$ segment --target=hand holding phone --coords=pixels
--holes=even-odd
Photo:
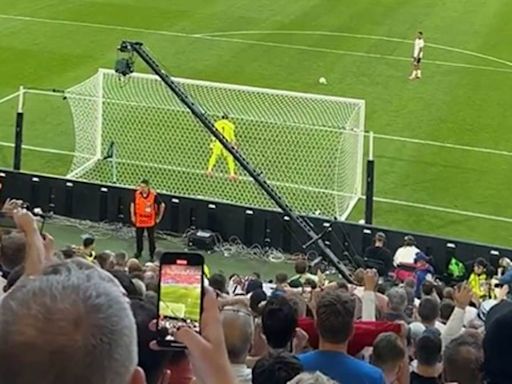
[[[0,229],[8,229],[12,230],[17,228],[16,222],[14,220],[12,216],[12,214],[8,214],[3,211],[0,211]]]
[[[12,199],[7,199],[4,203],[4,204],[1,211],[6,214],[8,215],[12,215],[13,211],[16,209],[20,208],[24,208],[24,204],[22,200]]]
[[[35,233],[40,233],[37,224],[37,220],[31,212],[25,209],[16,209],[13,213],[13,218],[16,224],[18,229],[23,232],[27,235]]]
[[[181,328],[176,335],[176,339],[188,347],[188,357],[192,367],[193,374],[198,382],[204,383],[221,384],[234,384],[236,383],[227,354],[221,318],[213,289],[204,286],[203,307],[203,311],[201,314],[201,335],[188,328]],[[150,346],[154,350],[162,350],[167,348],[160,347],[158,342],[152,342]],[[151,329],[155,326],[155,322]]]
[[[202,254],[181,252],[166,252],[161,255],[158,300],[158,338],[157,342],[160,347],[172,349],[185,349],[184,345],[175,339],[176,332],[183,327],[190,328],[199,334],[202,308],[204,269],[204,259]]]

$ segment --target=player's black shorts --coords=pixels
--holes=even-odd
[[[422,58],[420,57],[416,58],[414,58],[413,61],[414,64],[419,65],[421,62]]]

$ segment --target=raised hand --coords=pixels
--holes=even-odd
[[[375,291],[378,283],[379,276],[376,270],[374,269],[368,269],[364,271],[364,286],[366,291]]]
[[[12,215],[15,222],[19,230],[25,233],[26,235],[36,233],[38,232],[36,220],[32,214],[28,210],[17,208],[12,211]]]
[[[209,288],[205,288],[206,292],[203,301],[203,312],[201,316],[201,333],[200,335],[189,328],[182,328],[176,334],[176,340],[186,345],[189,352],[189,358],[196,378],[200,383],[227,384],[235,383],[229,362],[225,345],[223,330],[217,303],[214,292]]]
[[[468,285],[467,283],[463,283],[463,284],[455,288],[454,295],[453,295],[455,303],[457,307],[462,309],[465,310],[466,308],[471,302],[473,298],[473,294],[471,289]]]
[[[4,204],[1,211],[6,214],[8,215],[12,215],[14,210],[22,207],[23,202],[21,200],[11,199],[7,199]]]

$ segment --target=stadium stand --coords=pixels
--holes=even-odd
[[[155,261],[144,265],[133,259],[127,260],[126,254],[97,250],[92,258],[78,247],[68,247],[63,251],[56,249],[53,237],[48,232],[41,235],[34,216],[23,208],[19,200],[7,200],[2,213],[13,218],[17,228],[1,234],[0,247],[3,292],[0,302],[0,383],[137,383],[171,384],[178,383],[245,383],[264,382],[287,383],[304,371],[312,374],[299,376],[324,382],[357,383],[419,383],[502,384],[512,382],[507,346],[512,342],[509,288],[507,278],[493,284],[492,270],[475,262],[469,282],[446,284],[437,279],[435,272],[420,286],[421,297],[410,301],[411,280],[403,283],[391,274],[381,277],[372,269],[356,271],[357,286],[329,280],[320,273],[308,275],[311,267],[305,259],[295,261],[299,278],[276,271],[277,285],[270,285],[258,274],[224,276],[216,270],[211,276],[213,288],[205,288],[200,335],[185,326],[175,336],[188,347],[188,354],[165,351],[155,345],[157,333],[151,330],[157,311],[154,288],[160,250]],[[502,259],[499,276],[506,276],[511,263]],[[411,301],[413,308],[412,319],[406,312]],[[387,299],[384,310],[378,297]],[[72,364],[55,364],[54,359]],[[386,355],[388,350],[396,351],[392,356]]]

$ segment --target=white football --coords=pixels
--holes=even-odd
[[[324,77],[320,77],[318,81],[320,84],[325,85],[327,84],[327,79]]]

